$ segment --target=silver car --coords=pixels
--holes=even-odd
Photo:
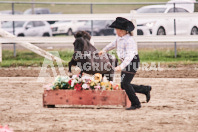
[[[45,21],[15,21],[14,23],[15,27],[14,31],[15,36],[21,37],[28,36],[44,36],[48,37],[52,36],[52,33],[51,28],[49,23]],[[13,34],[13,22],[10,21],[2,24],[2,29],[3,29]]]

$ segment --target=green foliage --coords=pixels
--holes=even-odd
[[[180,49],[177,53],[177,58],[174,57],[174,50],[139,50],[139,54],[141,62],[162,62],[169,63],[170,67],[174,67],[171,63],[183,62],[183,64],[196,63],[198,63],[198,50],[189,50]],[[0,65],[2,67],[8,67],[27,66],[42,66],[44,59],[44,58],[30,51],[17,51],[17,55],[15,58],[13,55],[13,51],[7,50],[3,50],[3,61]],[[73,53],[73,51],[69,50],[65,50],[63,51],[59,51],[59,54],[62,60],[67,61],[62,65],[64,66],[68,66],[68,62],[71,60]],[[117,57],[117,55],[115,51],[113,51],[109,52]],[[58,64],[54,63],[55,66],[58,66],[56,65]]]
[[[141,61],[147,61],[145,62],[153,61],[168,62],[172,62],[185,61],[198,62],[198,51],[196,50],[178,50],[177,53],[177,58],[175,58],[174,51],[175,50],[140,50],[139,53]]]

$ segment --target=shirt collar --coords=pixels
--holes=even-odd
[[[121,37],[117,36],[118,41],[119,40],[126,39],[131,35],[127,34]]]

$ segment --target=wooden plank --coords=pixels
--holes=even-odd
[[[92,90],[83,90],[79,91],[73,90],[45,90],[43,96],[43,104],[44,106],[53,105],[95,105],[99,106],[108,105],[122,106],[126,106],[126,95],[125,91],[119,90],[106,91]]]
[[[15,42],[25,48],[34,52],[39,55],[44,57],[50,60],[60,62],[66,62],[61,59],[42,49],[28,42],[24,42],[20,41],[21,42]],[[16,38],[17,37],[12,34],[0,28],[0,37],[6,37],[10,39],[15,40]]]

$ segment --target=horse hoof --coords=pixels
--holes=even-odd
[[[69,71],[68,75],[70,78],[74,75],[70,72]]]

